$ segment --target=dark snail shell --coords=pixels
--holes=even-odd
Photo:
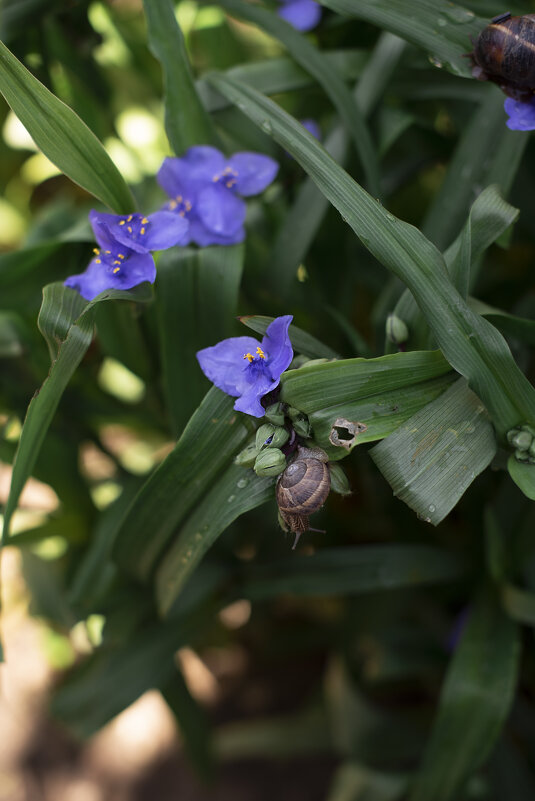
[[[330,474],[327,454],[320,449],[307,449],[299,446],[296,457],[278,478],[276,489],[276,495],[278,507],[283,521],[290,530],[297,533],[308,530],[308,517],[320,509],[324,503],[330,491]]]
[[[535,13],[521,16],[512,16],[507,13],[493,19],[490,25],[483,29],[475,41],[472,56],[474,64],[473,76],[481,80],[490,80],[498,84],[507,95],[517,100],[528,101],[535,92]]]

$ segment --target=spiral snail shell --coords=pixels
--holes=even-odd
[[[508,12],[494,18],[490,24],[482,30],[475,41],[472,56],[474,64],[472,75],[480,80],[492,80],[509,96],[518,101],[527,102],[535,93],[535,13],[521,16],[512,16]]]
[[[288,465],[278,479],[276,489],[276,498],[282,520],[285,526],[297,535],[294,548],[301,533],[309,529],[309,516],[319,510],[324,503],[330,491],[330,474],[327,454],[319,448],[310,449],[298,446],[296,458]]]

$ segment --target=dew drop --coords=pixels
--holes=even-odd
[[[387,219],[391,222],[395,222],[396,221],[396,217],[390,213],[387,213],[386,215]]]
[[[237,483],[237,487],[241,489],[241,488],[245,488],[248,484],[249,483],[248,479],[244,478],[241,478]]]
[[[429,56],[429,60],[434,66],[438,68],[442,68],[443,67],[443,63],[436,56],[430,55]]]
[[[232,503],[235,499],[236,496],[234,495],[230,495],[227,500],[228,503]]]
[[[435,505],[431,504],[430,504],[428,508],[428,510],[430,513],[434,513],[436,510],[436,509]]]
[[[271,134],[272,132],[272,126],[269,120],[263,120],[261,123],[261,127],[266,133]]]
[[[439,17],[437,21],[438,25],[441,27],[443,27],[447,25],[447,20],[446,20],[441,17]]]
[[[467,9],[457,6],[453,6],[443,12],[446,17],[453,23],[460,24],[468,22],[472,20],[475,16],[473,12]]]

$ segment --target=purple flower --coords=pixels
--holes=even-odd
[[[313,0],[280,0],[281,6],[278,11],[278,15],[284,19],[296,29],[302,32],[306,32],[316,27],[321,19],[322,11],[321,6]]]
[[[509,117],[506,123],[507,127],[512,130],[528,131],[535,130],[535,97],[526,102],[521,102],[508,97],[505,101],[504,108]]]
[[[311,118],[305,118],[300,121],[303,127],[313,136],[317,139],[321,141],[321,129],[317,121]]]
[[[245,235],[244,226],[246,206],[240,195],[244,197],[261,193],[273,180],[278,170],[278,164],[268,156],[250,152],[236,153],[227,160],[220,151],[210,146],[195,146],[188,149],[182,158],[166,158],[157,176],[159,183],[171,199],[164,208],[189,222],[189,228],[178,244],[184,245],[194,242],[201,246],[214,244],[229,245],[243,241]]]
[[[293,357],[293,351],[288,333],[289,326],[293,318],[290,314],[275,319],[268,327],[260,345],[256,339],[248,336],[225,339],[214,346],[203,349],[196,354],[203,373],[220,389],[227,394],[238,398],[234,405],[234,409],[256,417],[262,417],[265,411],[260,401],[262,397],[278,386],[281,374],[287,369]]]
[[[146,217],[140,214],[116,215],[90,210],[89,217],[99,248],[94,249],[94,257],[84,272],[67,278],[64,282],[66,286],[77,290],[86,300],[91,300],[103,291],[110,289],[129,289],[145,281],[155,282],[156,270],[154,260],[149,251],[165,249],[177,244],[189,227],[188,222],[169,212],[160,211]]]

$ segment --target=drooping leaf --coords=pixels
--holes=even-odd
[[[485,409],[477,397],[461,378],[435,400],[423,407],[392,434],[372,449],[370,455],[392,488],[394,493],[421,517],[436,525],[450,512],[472,482],[491,463],[496,451],[495,435]]]
[[[134,199],[116,167],[96,137],[75,113],[40,83],[15,57],[4,44],[0,43],[0,91],[43,153],[68,177],[111,208],[115,213],[128,213],[134,209]]]

